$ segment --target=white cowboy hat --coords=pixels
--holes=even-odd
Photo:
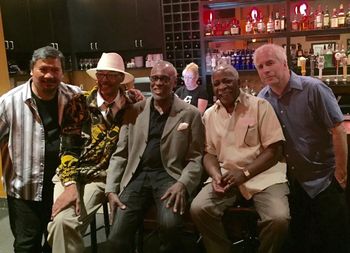
[[[124,79],[121,84],[128,83],[134,80],[134,76],[131,74],[125,71],[124,61],[120,55],[116,53],[103,53],[98,63],[96,68],[89,69],[86,71],[89,76],[96,80],[97,80],[96,76],[96,72],[99,70],[110,71],[114,71],[122,73],[125,75]]]

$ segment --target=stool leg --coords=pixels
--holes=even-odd
[[[92,253],[97,253],[97,243],[96,226],[96,215],[94,215],[93,219],[90,224],[90,228],[91,232],[90,230],[91,242],[91,249]]]
[[[107,207],[107,203],[106,201],[103,205],[103,212],[104,220],[105,230],[106,238],[108,238],[110,231],[109,217],[108,206]]]

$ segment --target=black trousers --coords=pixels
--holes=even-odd
[[[290,183],[291,196],[290,194],[291,222],[291,237],[288,243],[288,252],[297,253],[345,253],[349,252],[349,244],[350,242],[348,210],[344,191],[334,177],[331,184],[323,191],[314,198],[310,198],[308,194],[304,190],[296,180],[291,180]]]
[[[47,242],[47,225],[51,218],[51,213],[53,201],[53,184],[51,180],[45,180],[44,185],[42,201],[30,201],[7,196],[9,216],[11,230],[14,236],[14,253],[51,253],[51,248]],[[42,240],[44,235],[44,241]]]

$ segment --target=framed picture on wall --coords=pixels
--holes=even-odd
[[[320,55],[322,50],[324,54],[325,49],[326,50],[330,47],[331,50],[334,51],[336,46],[336,43],[334,42],[323,42],[321,43],[311,43],[311,48],[312,46],[315,55]]]

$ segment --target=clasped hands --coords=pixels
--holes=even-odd
[[[212,176],[212,185],[213,189],[216,193],[223,194],[230,190],[232,187],[236,187],[240,185],[246,181],[246,177],[241,169],[232,169],[223,174],[222,176],[220,172],[219,172]]]

